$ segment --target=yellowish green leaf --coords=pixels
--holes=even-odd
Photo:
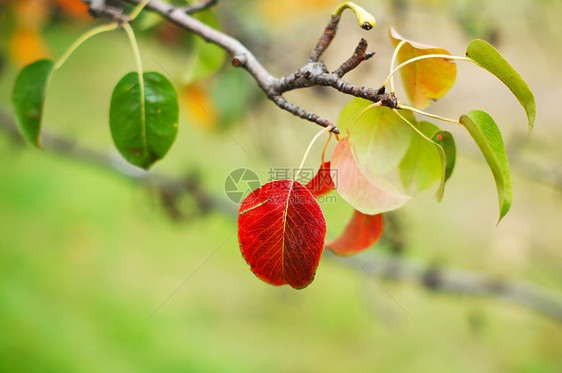
[[[478,110],[474,110],[467,114],[460,117],[460,122],[468,131],[480,149],[486,160],[494,177],[497,189],[500,209],[500,221],[508,212],[512,204],[512,190],[508,160],[500,131],[493,119],[487,113]]]
[[[512,92],[523,107],[526,113],[528,120],[529,131],[533,129],[536,113],[536,105],[534,96],[527,83],[521,76],[493,46],[483,40],[477,39],[471,42],[468,47],[466,52],[466,56],[473,60],[479,65],[490,72],[502,81]]]
[[[378,176],[384,175],[396,168],[405,154],[410,144],[414,131],[397,114],[387,107],[377,106],[365,110],[372,102],[359,98],[354,98],[342,109],[338,122],[338,128],[344,133],[348,131],[358,159],[362,166],[366,167],[373,175]],[[416,121],[411,112],[403,112],[404,116],[409,120]]]
[[[412,138],[410,145],[406,154],[401,161],[399,166],[400,178],[405,189],[409,192],[421,191],[430,187],[440,180],[442,173],[442,159],[438,147],[433,143],[416,134]],[[427,138],[431,139],[434,134],[439,131],[438,127],[428,122],[421,122],[415,124],[419,131],[423,133]]]

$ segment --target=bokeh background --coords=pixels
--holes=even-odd
[[[109,101],[114,84],[136,66],[124,32],[102,34],[84,44],[55,75],[49,89],[44,118],[45,148],[42,152],[23,145],[12,129],[11,91],[18,69],[39,57],[59,57],[75,38],[94,24],[77,0],[0,0],[0,371],[70,371],[315,372],[416,371],[451,372],[558,372],[562,370],[562,327],[559,319],[502,299],[436,292],[417,281],[389,279],[363,271],[352,259],[338,260],[325,254],[313,283],[303,290],[270,286],[253,276],[238,249],[234,203],[225,198],[224,183],[230,171],[243,167],[254,170],[264,182],[271,168],[297,168],[307,144],[318,128],[267,103],[248,75],[210,53],[208,64],[216,69],[197,66],[201,79],[193,80],[197,41],[179,29],[146,16],[136,23],[145,69],[167,73],[176,84],[181,104],[179,136],[167,157],[146,174],[126,164],[113,147],[108,124]],[[499,81],[474,65],[459,63],[457,83],[449,93],[427,111],[454,118],[475,108],[490,112],[502,130],[512,168],[514,205],[499,226],[494,180],[478,150],[462,128],[439,124],[455,134],[459,155],[442,203],[435,202],[432,190],[420,194],[399,211],[387,215],[387,229],[381,241],[357,258],[366,261],[389,258],[432,268],[455,268],[479,273],[498,280],[530,282],[560,301],[562,290],[562,160],[560,112],[562,77],[559,67],[562,56],[562,2],[554,0],[433,0],[359,1],[379,22],[369,33],[358,28],[351,12],[344,13],[339,32],[323,59],[332,70],[350,56],[361,36],[378,55],[346,76],[352,82],[377,88],[385,80],[392,51],[387,29],[392,25],[405,37],[462,55],[470,40],[481,37],[492,42],[528,82],[538,100],[535,130],[527,137],[526,118],[517,101]],[[275,76],[288,74],[304,64],[339,0],[276,1],[221,1],[214,12],[219,27],[243,41]],[[334,121],[349,98],[331,90],[318,88],[289,93],[287,98]],[[352,210],[337,195],[324,206],[331,236],[341,232]],[[315,168],[320,160],[319,144],[306,163]]]

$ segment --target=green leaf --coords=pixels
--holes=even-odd
[[[378,176],[384,175],[396,168],[405,154],[410,144],[414,131],[400,117],[389,108],[380,106],[373,107],[363,112],[373,102],[360,98],[355,98],[346,105],[340,114],[337,126],[343,131],[349,131],[351,140],[354,145],[355,152],[360,164],[368,169],[373,175]],[[402,114],[408,119],[415,122],[413,115],[409,111]]]
[[[42,59],[24,67],[19,74],[16,80],[12,97],[17,125],[25,138],[33,145],[37,147],[41,147],[40,134],[43,111],[47,87],[54,70],[54,62],[49,59]]]
[[[441,148],[439,154],[441,161],[442,168],[440,185],[436,194],[437,200],[441,201],[443,197],[445,184],[452,174],[456,160],[456,148],[452,134],[447,131],[437,131],[431,139],[435,144]]]
[[[190,63],[188,63],[187,68],[183,74],[182,81],[184,84],[188,85],[196,81],[210,76],[217,72],[222,67],[227,53],[221,48],[214,44],[208,42],[201,38],[197,37],[194,42],[194,48],[190,57]],[[196,18],[214,28],[218,28],[216,19],[211,11],[207,10],[196,14]]]
[[[147,72],[143,74],[144,92],[141,92],[138,73],[132,72],[124,76],[115,87],[112,95],[110,107],[110,127],[113,140],[117,148],[127,161],[144,169],[148,169],[158,160],[164,157],[174,141],[178,130],[178,101],[176,92],[171,83],[163,76],[156,72]]]
[[[476,39],[471,42],[468,47],[466,52],[466,56],[473,60],[479,65],[490,72],[502,81],[512,92],[523,107],[527,114],[529,129],[529,133],[532,129],[534,124],[536,112],[536,105],[534,96],[527,83],[520,75],[505,59],[495,48],[484,40]]]
[[[478,110],[474,110],[467,114],[460,117],[460,122],[468,131],[482,152],[491,170],[495,180],[498,194],[500,209],[500,214],[499,221],[506,215],[510,208],[512,203],[512,191],[509,166],[505,149],[501,134],[495,122],[487,113]]]
[[[399,164],[400,177],[404,188],[410,192],[423,190],[429,188],[441,178],[442,174],[442,157],[439,149],[434,143],[430,142],[418,135],[413,135],[410,145],[406,154]],[[438,127],[428,122],[420,122],[415,125],[426,137],[431,139],[434,133],[439,131]]]
[[[432,102],[441,98],[453,85],[456,79],[457,68],[454,62],[441,58],[428,58],[411,63],[401,68],[400,72],[402,80],[402,84],[413,106],[421,109],[429,106]],[[450,55],[448,51],[442,48],[435,47],[410,41],[404,38],[391,28],[390,31],[390,38],[395,47],[401,42],[406,41],[398,51],[397,58],[398,63],[402,63],[413,58],[421,56],[435,54]]]

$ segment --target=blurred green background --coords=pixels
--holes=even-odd
[[[280,110],[266,100],[244,71],[233,69],[228,62],[217,74],[178,88],[181,105],[179,135],[169,155],[146,175],[126,164],[112,147],[108,124],[108,105],[112,89],[121,76],[134,69],[134,60],[123,31],[98,36],[79,49],[55,75],[49,89],[44,120],[44,132],[69,138],[77,148],[95,149],[107,163],[103,165],[51,150],[39,151],[23,146],[4,130],[0,134],[0,371],[39,371],[146,372],[159,371],[228,372],[360,372],[370,371],[493,372],[558,372],[562,370],[562,329],[560,321],[518,305],[496,299],[436,293],[416,283],[372,278],[362,270],[327,256],[322,260],[313,283],[303,290],[270,286],[254,277],[238,250],[235,219],[228,212],[238,208],[225,198],[224,181],[229,172],[240,167],[251,168],[265,181],[271,167],[296,167],[317,127]],[[403,0],[399,1],[356,1],[375,15],[379,24],[368,33],[359,29],[351,14],[345,13],[336,39],[324,57],[332,70],[350,56],[360,37],[366,37],[377,56],[348,75],[348,81],[377,88],[386,76],[392,51],[387,32],[391,24],[409,39],[446,48],[455,55],[463,54],[469,40],[478,37],[491,40],[528,82],[537,97],[537,119],[534,132],[527,138],[525,113],[506,88],[493,77],[471,65],[459,64],[458,81],[449,94],[428,111],[455,118],[475,108],[489,111],[503,132],[513,172],[514,205],[507,217],[496,227],[497,201],[492,176],[474,144],[461,129],[441,125],[455,134],[459,156],[442,203],[435,203],[432,191],[422,193],[388,219],[393,223],[379,243],[358,258],[384,254],[433,265],[470,270],[508,281],[528,281],[560,297],[562,290],[562,193],[562,133],[559,114],[562,80],[559,64],[562,54],[561,1],[485,1]],[[303,65],[338,1],[231,1],[220,1],[215,13],[221,27],[244,42],[274,75],[285,75]],[[93,23],[66,0],[1,1],[1,31],[0,110],[11,117],[10,94],[18,69],[30,58],[46,54],[57,57]],[[177,28],[156,23],[146,16],[143,33],[137,25],[145,69],[161,71],[181,83],[193,58],[194,40]],[[203,190],[221,201],[220,209],[201,213],[194,198],[184,194],[167,204],[160,187],[166,184],[159,175],[180,180],[188,176],[201,184]],[[330,90],[315,89],[289,93],[287,98],[334,121],[349,98]],[[324,205],[331,236],[341,232],[352,210],[339,200]],[[306,163],[311,168],[320,164],[319,144]]]

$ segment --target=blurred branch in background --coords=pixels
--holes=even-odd
[[[395,256],[379,254],[360,255],[356,257],[354,261],[333,254],[327,250],[331,258],[360,270],[365,270],[370,274],[392,280],[404,281],[420,285],[430,290],[458,295],[485,296],[510,302],[530,308],[549,316],[562,321],[562,300],[559,295],[527,282],[499,279],[477,272],[442,267],[425,263],[415,260]]]
[[[376,254],[372,252],[360,255],[353,259],[338,256],[326,250],[325,257],[335,261],[386,279],[414,283],[433,291],[459,295],[484,296],[509,302],[527,307],[562,322],[562,297],[558,294],[527,282],[503,280],[481,273],[437,266],[399,256]],[[51,152],[72,159],[102,167],[120,176],[139,183],[149,189],[156,190],[160,196],[162,205],[170,217],[175,220],[182,220],[192,215],[200,216],[211,211],[218,211],[234,219],[237,215],[232,204],[216,196],[210,195],[197,177],[190,175],[178,178],[152,172],[136,176],[129,173],[109,154],[77,144],[72,140],[49,133],[43,133],[43,145],[46,152]],[[12,117],[4,111],[0,111],[0,130],[9,136],[13,143],[19,146],[26,146]],[[387,239],[392,240],[391,244],[401,249],[404,244],[398,234],[395,220],[391,218],[392,234]],[[194,201],[195,209],[187,214],[179,207],[180,199],[187,196]],[[538,181],[545,182],[549,177],[541,176]],[[529,174],[533,179],[536,174]]]
[[[57,154],[68,158],[95,165],[135,182],[141,184],[149,190],[156,190],[168,215],[175,220],[180,220],[188,218],[179,206],[182,197],[187,196],[194,200],[195,211],[189,211],[190,215],[203,215],[212,210],[216,210],[230,216],[236,216],[236,211],[228,203],[208,194],[199,181],[195,174],[188,174],[179,178],[173,178],[167,175],[154,172],[140,174],[136,172],[132,173],[129,165],[118,162],[118,155],[105,152],[79,145],[72,139],[50,133],[42,133],[43,147],[45,151]],[[16,126],[14,118],[0,109],[0,130],[8,134],[14,143],[23,147],[27,146]]]

